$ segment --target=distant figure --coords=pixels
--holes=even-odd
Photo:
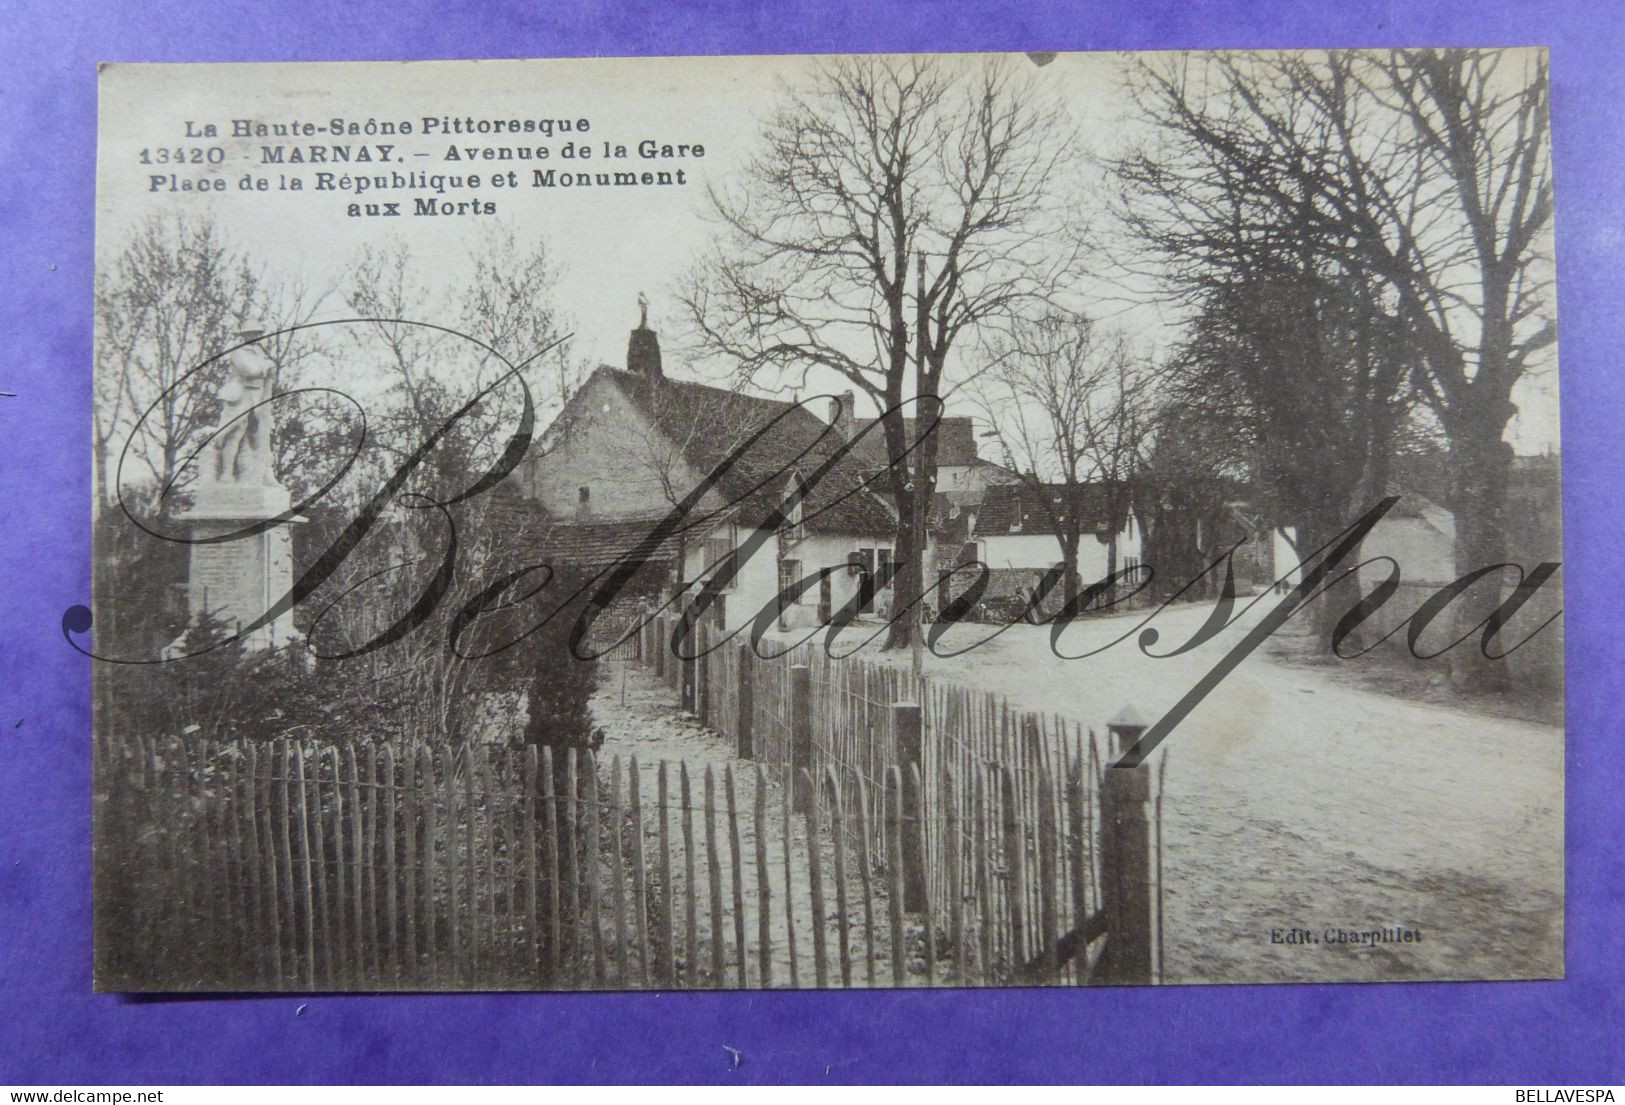
[[[271,483],[272,477],[269,455],[269,421],[258,408],[270,397],[274,361],[258,344],[252,344],[236,350],[228,359],[226,377],[220,393],[221,407],[220,419],[211,444],[214,462],[209,475],[218,482],[243,483],[256,482]],[[257,335],[262,332],[250,331],[242,336]]]

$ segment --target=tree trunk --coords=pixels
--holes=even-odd
[[[1118,532],[1115,528],[1109,538],[1107,546],[1106,579],[1113,579],[1118,569]],[[1105,597],[1108,601],[1115,596],[1118,591],[1123,589],[1121,585],[1114,581],[1111,593]]]
[[[1356,605],[1361,595],[1358,577],[1354,580],[1339,583],[1328,592],[1326,587],[1360,562],[1362,549],[1358,545],[1323,578],[1315,596],[1308,604],[1309,630],[1314,652],[1318,657],[1329,660],[1336,658],[1332,648],[1332,636],[1341,617]],[[1302,569],[1300,578],[1308,575],[1325,554],[1314,552],[1331,542],[1354,520],[1353,516],[1319,514],[1310,518],[1298,527],[1298,550],[1300,557],[1315,554],[1315,558]]]
[[[1071,609],[1081,589],[1081,580],[1078,567],[1079,557],[1079,540],[1075,534],[1063,546],[1063,595],[1064,609]]]
[[[927,520],[935,487],[939,439],[935,426],[943,412],[938,388],[948,348],[938,319],[936,340],[932,339],[931,299],[928,295],[925,253],[916,253],[915,386],[914,429],[906,444],[913,449],[900,473],[904,478],[898,486],[899,513],[896,558],[901,568],[893,586],[893,615],[885,648],[911,647],[920,642],[926,554],[929,544]],[[901,397],[901,372],[897,372],[897,394]],[[919,675],[919,655],[916,651],[915,676]],[[929,433],[926,428],[929,419],[933,425]]]
[[[1457,576],[1506,561],[1506,500],[1512,466],[1513,448],[1500,437],[1504,423],[1483,419],[1480,433],[1458,433],[1452,451],[1455,572]],[[1507,664],[1485,658],[1479,648],[1479,634],[1475,633],[1448,652],[1452,682],[1459,687],[1490,691],[1507,689],[1511,683]],[[1452,639],[1469,632],[1490,615],[1503,599],[1504,585],[1492,586],[1484,579],[1458,599]]]
[[[893,558],[895,573],[888,589],[891,599],[889,606],[891,619],[884,648],[907,648],[911,642],[909,632],[919,615],[916,606],[904,610],[905,605],[918,598],[922,590],[922,564],[923,550],[918,548],[912,520],[913,493],[905,493],[897,496],[900,515]]]

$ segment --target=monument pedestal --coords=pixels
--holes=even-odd
[[[292,526],[305,520],[295,517],[256,534],[217,542],[195,543],[189,546],[188,611],[194,625],[207,613],[236,632],[257,620],[291,589],[293,569],[291,543]],[[193,507],[180,519],[189,526],[193,541],[231,534],[286,512],[291,502],[288,492],[278,484],[205,481],[196,490]],[[242,640],[244,648],[256,651],[282,647],[300,640],[288,610],[272,621],[256,629]]]

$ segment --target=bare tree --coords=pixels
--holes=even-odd
[[[199,366],[235,343],[237,332],[259,317],[266,292],[260,274],[225,241],[211,221],[186,215],[155,215],[140,225],[108,270],[99,274],[96,291],[95,456],[99,494],[105,504],[119,498],[119,455],[126,455],[125,491],[140,485],[154,495],[184,483],[183,464],[195,444],[198,430],[211,424],[221,372],[206,369],[187,378]]]
[[[1357,172],[1332,197],[1334,219],[1350,233],[1361,257],[1390,283],[1421,342],[1423,372],[1418,375],[1422,396],[1444,430],[1453,456],[1457,570],[1463,573],[1505,560],[1506,504],[1513,452],[1504,435],[1514,413],[1513,390],[1526,373],[1545,366],[1544,351],[1556,341],[1551,250],[1552,187],[1550,174],[1548,69],[1544,51],[1395,51],[1359,78],[1403,120],[1404,172],[1346,154]],[[1346,112],[1333,113],[1352,93],[1333,79],[1313,89],[1351,152],[1357,139]],[[1467,606],[1462,615],[1475,623],[1482,611]]]
[[[471,248],[472,277],[459,288],[433,282],[405,244],[363,249],[353,264],[345,297],[352,312],[368,321],[347,328],[348,346],[331,357],[312,359],[302,385],[320,387],[335,372],[367,410],[368,440],[348,478],[330,494],[321,523],[338,533],[356,505],[375,494],[385,478],[486,388],[518,365],[531,386],[538,424],[572,390],[581,368],[558,347],[562,326],[553,298],[556,274],[542,243],[520,244],[509,228],[498,227]],[[512,675],[498,663],[460,658],[446,647],[465,594],[448,596],[411,632],[374,651],[369,646],[417,601],[446,555],[455,554],[455,579],[481,585],[512,569],[517,543],[492,495],[477,495],[449,507],[456,543],[441,513],[406,495],[401,498],[310,598],[311,611],[328,610],[312,635],[319,653],[364,667],[369,677],[399,691],[405,728],[435,742],[488,739],[504,724],[514,740],[522,729]],[[506,449],[519,423],[524,392],[512,382],[498,387],[454,423],[405,488],[442,501],[471,487]],[[301,445],[317,462],[353,448],[342,403],[310,409],[299,423]]]
[[[1074,143],[1063,114],[1031,79],[1019,79],[998,61],[972,67],[932,58],[853,58],[827,62],[805,90],[792,91],[764,126],[762,151],[746,171],[743,187],[710,197],[726,234],[684,299],[703,349],[735,358],[745,378],[770,370],[803,374],[815,366],[840,374],[881,409],[889,465],[886,482],[897,513],[898,595],[918,595],[923,577],[924,514],[935,484],[936,435],[910,441],[902,402],[917,399],[915,426],[935,424],[951,355],[961,342],[1047,301],[1077,260],[1055,200]],[[907,643],[911,626],[894,622],[887,646]]]
[[[109,270],[99,275],[96,294],[95,459],[100,502],[111,503],[124,490],[128,504],[142,511],[156,507],[152,497],[166,494],[173,503],[194,478],[189,461],[197,450],[200,432],[213,424],[217,413],[217,394],[224,367],[213,359],[242,340],[239,334],[249,327],[270,331],[261,343],[275,366],[271,394],[321,348],[320,335],[300,328],[325,301],[326,292],[309,288],[298,279],[271,280],[228,243],[211,221],[173,213],[153,216],[140,225]],[[124,488],[118,487],[120,454],[125,454]]]
[[[1080,590],[1079,551],[1082,536],[1101,521],[1108,530],[1107,576],[1117,572],[1117,538],[1132,508],[1132,485],[1139,473],[1153,410],[1149,373],[1138,363],[1123,333],[1104,330],[1083,315],[1054,311],[1013,326],[992,366],[973,388],[1005,461],[1033,493],[1062,552],[1064,598],[1070,603]]]
[[[1183,59],[1139,66],[1137,91],[1141,108],[1158,129],[1146,148],[1118,162],[1120,214],[1152,256],[1151,267],[1167,297],[1187,310],[1188,334],[1168,366],[1170,399],[1185,413],[1205,412],[1248,442],[1263,507],[1276,523],[1292,524],[1305,548],[1316,548],[1389,487],[1391,455],[1411,416],[1412,381],[1419,370],[1416,329],[1394,293],[1349,246],[1348,233],[1327,215],[1325,195],[1337,188],[1348,152],[1337,126],[1304,97],[1302,84],[1323,65],[1334,70],[1354,64],[1355,54],[1319,58],[1220,56],[1192,69]],[[1384,156],[1386,136],[1363,116],[1373,105],[1370,96],[1352,106],[1372,159]],[[1326,601],[1316,605],[1320,628],[1329,631],[1336,610]]]
[[[474,271],[461,293],[431,286],[422,265],[404,242],[381,248],[365,246],[354,262],[345,298],[355,315],[371,320],[351,333],[354,355],[366,364],[373,438],[380,450],[372,459],[374,475],[380,464],[400,462],[448,422],[453,414],[515,365],[522,365],[541,424],[561,404],[583,375],[560,340],[563,326],[551,299],[557,274],[542,243],[525,248],[508,228],[497,228],[476,242],[470,253]],[[524,394],[516,382],[498,385],[457,423],[424,462],[419,487],[460,486],[468,473],[485,468],[505,449],[518,420]]]
[[[525,244],[520,230],[507,223],[493,223],[474,239],[469,251],[474,267],[458,306],[459,329],[492,347],[511,363],[520,363],[544,350],[541,363],[528,367],[525,379],[534,382],[533,392],[541,414],[560,409],[585,378],[585,365],[573,356],[571,342],[561,339],[569,328],[554,304],[560,273],[543,241]],[[488,357],[477,367],[476,384],[507,367]]]
[[[1166,69],[1141,69],[1141,103],[1178,151],[1182,170],[1197,168],[1211,184],[1198,206],[1206,232],[1189,236],[1183,254],[1199,260],[1251,249],[1282,224],[1361,292],[1401,335],[1406,376],[1448,437],[1453,469],[1451,507],[1456,519],[1457,569],[1464,572],[1504,560],[1504,514],[1512,451],[1504,436],[1514,412],[1513,390],[1526,373],[1541,368],[1555,336],[1551,298],[1551,194],[1546,60],[1539,51],[1409,50],[1375,54],[1233,56],[1211,59],[1193,72],[1183,60]],[[1172,167],[1146,158],[1131,179],[1172,189],[1160,175]],[[1460,610],[1468,625],[1481,620],[1488,593]]]

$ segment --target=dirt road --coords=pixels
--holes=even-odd
[[[1267,643],[1214,689],[1162,745],[1169,758],[1165,806],[1166,968],[1169,981],[1349,980],[1556,977],[1562,972],[1563,834],[1563,735],[1560,728],[1382,694],[1360,687],[1335,670],[1285,662]],[[1136,646],[1142,614],[1074,623],[1061,639],[1061,652],[1073,657],[1128,638],[1087,658],[1062,660],[1051,649],[1048,629],[1020,625],[953,659],[927,658],[926,676],[999,692],[1024,708],[1048,710],[1098,726],[1128,704],[1152,721],[1174,704],[1238,642],[1267,607],[1261,603],[1214,639],[1184,655],[1153,658]],[[1376,945],[1272,943],[1273,930],[1297,927],[1322,937],[1327,929],[1413,928],[1420,942]],[[1166,653],[1189,639],[1211,610],[1204,605],[1172,608],[1150,624],[1160,631],[1152,653]],[[991,626],[962,626],[943,639],[942,651],[956,650],[990,633]]]

